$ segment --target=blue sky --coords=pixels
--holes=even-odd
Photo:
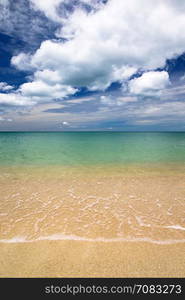
[[[131,131],[174,130],[185,131],[185,2],[177,0],[110,0],[106,1],[100,0],[0,0],[0,131],[14,130],[48,131],[105,130],[112,131],[116,130]]]

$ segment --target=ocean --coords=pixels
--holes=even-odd
[[[181,163],[185,163],[185,132],[0,132],[0,165],[46,165],[83,166],[103,164],[112,164],[119,165],[141,163],[171,163],[169,162]]]

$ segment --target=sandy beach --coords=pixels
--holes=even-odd
[[[185,261],[184,256],[185,248],[185,244],[179,244],[161,245],[139,242],[114,242],[110,243],[75,241],[39,241],[41,242],[27,243],[1,244],[0,255],[0,276],[3,277],[185,277]]]
[[[1,229],[0,252],[0,277],[7,277],[158,277],[185,277],[185,262],[184,258],[185,246],[184,205],[184,165],[175,168],[174,165],[164,166],[134,166],[126,167],[103,167],[81,168],[80,172],[77,168],[51,167],[23,167],[1,168]]]

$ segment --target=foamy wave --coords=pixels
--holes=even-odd
[[[183,227],[179,225],[171,225],[167,226],[163,226],[166,228],[178,230],[185,230],[185,227]]]
[[[4,239],[0,240],[1,243],[21,243],[28,242],[30,241],[25,238],[27,237],[21,237],[17,236],[10,239]]]
[[[57,241],[64,240],[77,241],[96,242],[102,242],[106,243],[113,242],[144,242],[158,244],[170,244],[181,243],[185,243],[185,239],[173,240],[154,240],[150,238],[142,237],[144,238],[106,238],[102,237],[94,238],[90,238],[73,235],[54,234],[54,235],[47,236],[43,236],[38,238],[29,240],[25,237],[14,237],[10,239],[2,239],[1,238],[0,243],[28,243],[42,241],[46,240]]]

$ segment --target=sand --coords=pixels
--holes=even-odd
[[[184,184],[185,178],[184,165],[180,166],[169,165],[165,167],[161,166],[155,167],[151,166],[118,167],[104,169],[92,168],[76,169],[51,167],[45,168],[2,168],[0,174],[0,182],[1,196],[0,200],[1,216],[0,245],[0,277],[7,277],[185,277],[185,188]],[[23,242],[15,242],[20,238]],[[131,237],[134,241],[128,241]],[[38,240],[42,238],[47,240]],[[97,241],[100,237],[101,241]]]
[[[41,242],[25,243],[1,244],[0,255],[0,276],[3,277],[185,277],[185,244],[161,245],[139,242],[112,242],[108,243],[100,242],[68,241],[39,241]]]

